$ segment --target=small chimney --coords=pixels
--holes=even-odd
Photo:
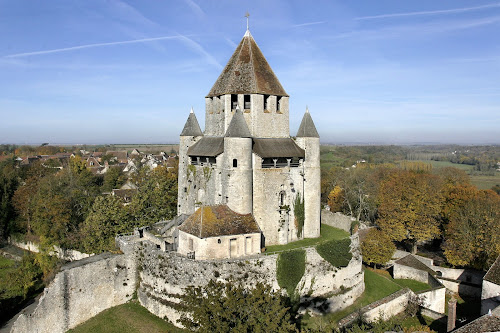
[[[452,297],[448,302],[448,313],[447,328],[447,332],[448,332],[452,331],[455,327],[456,319],[456,306],[457,302],[455,298]]]

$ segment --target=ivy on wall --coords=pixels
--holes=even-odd
[[[294,204],[294,210],[295,222],[297,229],[297,236],[299,239],[302,235],[305,217],[304,202],[303,198],[302,198],[300,193],[297,193]]]
[[[280,253],[277,260],[277,277],[278,285],[286,290],[290,298],[293,298],[295,295],[295,289],[298,283],[301,279],[304,274],[305,270],[305,261],[306,257],[305,250],[297,249]]]

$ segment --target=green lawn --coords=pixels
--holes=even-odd
[[[325,241],[334,239],[337,240],[343,239],[349,237],[350,235],[349,233],[337,228],[331,227],[322,223],[320,232],[321,236],[318,238],[308,238],[283,245],[272,245],[266,247],[266,253],[269,253],[279,251],[284,251],[298,248],[303,247],[308,247],[313,246]]]
[[[401,289],[401,286],[400,286],[390,279],[374,272],[366,268],[364,271],[365,290],[361,297],[356,300],[352,305],[340,311],[334,313],[328,314],[324,316],[328,322],[336,324],[339,320],[365,306],[380,299],[390,295],[395,292]],[[312,317],[305,320],[303,324],[307,327],[317,327],[316,323],[320,317]]]
[[[178,332],[187,332],[184,330],[180,329],[152,314],[136,301],[127,303],[111,308],[104,311],[73,329],[68,331],[72,333],[133,333]]]
[[[326,315],[322,317],[315,317],[305,318],[303,322],[303,327],[310,328],[317,327],[319,322],[327,322],[336,324],[341,319],[365,306],[389,295],[405,287],[408,287],[416,292],[430,288],[428,284],[423,283],[413,280],[399,279],[395,280],[390,277],[389,273],[385,271],[376,272],[366,268],[364,271],[365,290],[361,297],[356,300],[352,305],[340,311]]]
[[[417,292],[425,290],[431,289],[430,285],[415,280],[407,279],[394,279],[393,281],[399,285],[403,287],[407,287],[411,289],[412,291]]]

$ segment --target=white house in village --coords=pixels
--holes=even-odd
[[[320,237],[320,169],[319,136],[310,114],[307,109],[295,139],[290,136],[289,125],[289,97],[263,55],[248,29],[229,61],[206,97],[205,128],[203,133],[192,109],[180,137],[178,193],[178,214],[192,215],[187,226],[179,229],[178,251],[182,253],[195,252],[196,258],[215,258],[240,256],[258,252],[265,245],[284,244],[303,238]],[[222,223],[227,232],[199,233],[202,227],[201,217],[206,208],[217,216],[217,211],[224,211],[227,216],[248,216],[247,228],[228,228],[238,220],[217,217],[213,223]],[[296,218],[295,210],[303,208],[304,219]],[[254,239],[256,233],[262,233],[258,245]]]

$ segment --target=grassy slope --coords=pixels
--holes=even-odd
[[[361,297],[356,300],[353,304],[345,309],[325,316],[327,321],[335,323],[346,316],[369,304],[387,296],[405,287],[408,287],[415,291],[429,289],[429,285],[412,280],[401,280],[403,279],[393,280],[389,273],[385,271],[374,271],[369,269],[365,269],[365,275],[364,279],[365,283],[365,290]],[[313,322],[319,320],[317,316],[316,318],[311,318],[305,321],[305,326],[315,326]]]
[[[329,240],[335,239],[337,240],[346,238],[350,236],[349,233],[337,228],[331,227],[327,225],[321,224],[321,231],[320,229],[321,236],[318,238],[308,238],[283,245],[272,245],[266,247],[266,253],[288,250],[303,247],[313,246],[319,243]]]
[[[67,332],[76,333],[101,333],[131,333],[180,332],[186,332],[180,329],[152,314],[147,310],[136,302],[131,302],[105,310],[94,317]]]

